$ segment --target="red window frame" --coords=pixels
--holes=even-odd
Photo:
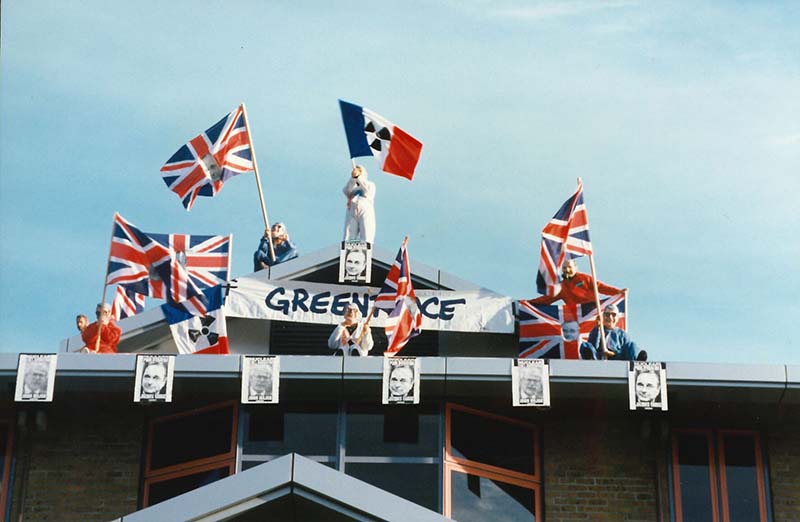
[[[476,409],[447,402],[445,412],[445,447],[443,467],[444,471],[443,484],[443,500],[444,516],[451,517],[452,513],[451,476],[454,471],[477,476],[506,483],[531,490],[534,494],[535,516],[536,521],[542,520],[542,504],[541,491],[542,487],[540,447],[539,442],[539,431],[537,426],[520,420],[502,416]],[[460,411],[468,414],[522,427],[531,431],[534,454],[534,474],[528,474],[458,457],[453,455],[451,441],[452,427],[451,422],[453,410]]]
[[[0,421],[0,429],[6,430],[7,436],[6,447],[4,448],[5,456],[4,465],[2,471],[2,482],[0,482],[0,518],[6,520],[5,516],[8,498],[8,492],[10,485],[10,479],[11,467],[13,456],[13,448],[15,431],[12,421]]]
[[[148,429],[143,486],[143,507],[148,507],[150,486],[157,483],[201,472],[219,468],[228,467],[230,476],[235,473],[236,462],[239,408],[239,402],[234,400],[214,404],[174,414],[159,417],[150,421]],[[151,466],[151,462],[154,432],[157,424],[184,417],[192,416],[208,411],[232,407],[232,414],[231,441],[228,451],[215,455],[164,467],[154,470]]]
[[[710,493],[713,522],[730,522],[728,503],[727,479],[725,464],[724,441],[725,435],[745,435],[753,438],[754,447],[759,506],[759,522],[768,522],[766,502],[766,491],[760,434],[751,430],[735,430],[721,429],[716,431],[716,438],[712,429],[674,429],[672,437],[672,461],[673,491],[675,510],[675,522],[684,522],[681,500],[680,474],[679,470],[678,439],[681,434],[704,435],[706,439],[708,450]]]

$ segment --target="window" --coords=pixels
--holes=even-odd
[[[748,431],[718,430],[715,438],[713,430],[686,430],[674,431],[672,443],[672,462],[673,498],[676,522],[691,521],[727,522],[750,521],[767,522],[765,475],[759,433]]]
[[[446,411],[446,441],[444,471],[445,516],[464,522],[489,520],[500,511],[509,522],[534,522],[541,519],[541,481],[539,455],[538,432],[534,426],[523,422],[460,406],[448,404]]]
[[[149,427],[143,489],[144,493],[143,507],[149,506],[228,476],[235,472],[236,433],[238,406],[234,401],[151,420]]]
[[[344,433],[344,470],[347,474],[434,511],[440,511],[441,443],[440,407],[432,402],[418,405],[388,406],[353,404],[347,406]]]
[[[336,467],[338,405],[334,403],[305,403],[252,406],[243,412],[242,471],[246,469],[289,453],[294,452],[334,468]]]

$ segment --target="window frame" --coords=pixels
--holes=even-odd
[[[15,434],[14,423],[9,420],[0,421],[0,429],[5,429],[7,433],[6,447],[4,448],[5,454],[5,458],[0,485],[0,519],[5,520],[8,513],[8,494],[11,487],[11,473],[13,456],[14,440]]]
[[[672,504],[674,508],[675,522],[684,522],[681,494],[678,446],[678,440],[681,434],[698,435],[705,435],[708,451],[708,463],[712,517],[712,522],[730,522],[724,440],[726,435],[745,435],[753,438],[757,495],[759,506],[759,522],[769,522],[771,519],[768,512],[765,475],[766,471],[760,432],[753,430],[701,428],[680,428],[672,430],[671,455]]]
[[[537,522],[542,520],[543,501],[542,496],[542,483],[540,433],[538,426],[521,420],[507,417],[454,403],[445,403],[445,439],[443,463],[443,482],[442,495],[444,516],[451,517],[452,513],[452,496],[451,489],[453,472],[459,472],[513,485],[519,487],[531,490],[534,494],[534,515]],[[534,451],[534,474],[528,474],[454,456],[452,452],[452,414],[454,410],[476,416],[522,427],[531,431],[533,438],[532,442]]]
[[[153,484],[201,472],[219,468],[228,467],[230,477],[237,472],[237,455],[239,447],[239,403],[235,400],[230,400],[150,419],[148,424],[147,441],[145,451],[145,465],[142,478],[142,507],[149,507],[149,489]],[[157,424],[185,417],[197,415],[208,411],[232,408],[231,442],[228,451],[215,455],[155,469],[151,467],[154,431]]]

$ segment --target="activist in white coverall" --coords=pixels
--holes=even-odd
[[[344,232],[344,240],[359,240],[374,244],[376,225],[375,219],[374,203],[376,188],[374,183],[369,181],[366,169],[360,165],[353,168],[350,179],[342,190],[347,199],[347,208]]]
[[[358,307],[352,303],[346,308],[344,321],[335,328],[329,337],[328,342],[328,347],[334,351],[334,355],[357,356],[367,356],[369,352],[374,346],[374,342],[370,328],[366,321],[359,321],[360,313]]]

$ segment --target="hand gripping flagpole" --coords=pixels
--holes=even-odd
[[[112,221],[112,232],[110,240],[109,254],[108,254],[106,271],[104,277],[104,283],[102,295],[100,302],[101,308],[102,310],[104,308],[106,296],[107,288],[108,271],[110,267],[110,260],[113,243],[114,232],[116,225],[116,216],[119,214],[115,212],[114,218]],[[95,343],[94,352],[98,354],[100,345],[103,323],[98,316],[97,321],[98,326],[97,331],[97,338]]]
[[[590,251],[589,256],[590,268],[592,277],[592,281],[596,307],[599,321],[598,325],[600,337],[600,342],[599,344],[602,352],[599,357],[602,359],[607,359],[606,350],[607,350],[606,343],[605,332],[602,317],[602,311],[599,296],[599,292],[597,282],[596,270],[592,253]],[[584,203],[584,210],[586,214],[586,220],[588,224],[588,212]],[[582,184],[580,177],[576,179],[579,186]]]
[[[244,103],[241,103],[245,126],[247,129],[252,157],[256,183],[261,207],[262,214],[265,225],[265,231],[268,231],[267,235],[269,247],[270,260],[275,261],[275,255],[273,243],[270,231],[270,227],[266,209],[258,170],[255,150],[246,110]]]

